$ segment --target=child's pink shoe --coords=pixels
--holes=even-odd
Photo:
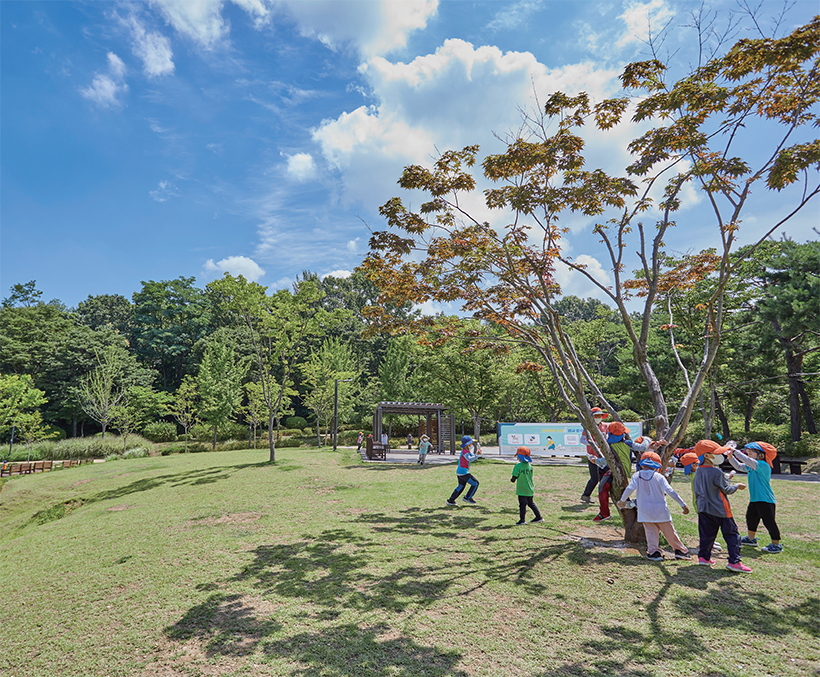
[[[744,573],[751,573],[752,569],[741,562],[731,563],[727,564],[726,568],[732,571]]]
[[[701,557],[699,557],[698,562],[699,565],[710,566],[714,565],[716,562],[712,559],[707,560]]]

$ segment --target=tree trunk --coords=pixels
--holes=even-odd
[[[749,393],[746,405],[745,412],[744,431],[749,434],[750,431],[750,427],[757,398],[759,397],[759,392]]]
[[[618,508],[620,514],[624,525],[624,540],[628,543],[641,544],[646,542],[645,530],[642,523],[637,521],[637,509],[622,509]]]
[[[786,342],[785,352],[787,367],[789,390],[789,403],[791,438],[792,442],[800,441],[802,433],[801,417],[800,394],[800,387],[802,383],[799,376],[802,365],[802,357],[795,356],[790,345]]]
[[[217,441],[217,427],[215,424],[214,428],[213,441],[213,449],[215,452],[215,449]]]
[[[73,418],[72,416],[72,437],[75,438],[77,437],[77,419],[75,415]]]
[[[317,446],[322,447],[320,425],[319,418],[317,415],[317,421],[316,425],[317,433]]]
[[[473,437],[476,441],[480,441],[480,417],[476,416],[472,416],[474,429],[473,433]]]
[[[268,434],[269,442],[269,463],[275,463],[275,438],[272,432],[274,424],[274,417],[272,413],[269,416],[269,436]]]
[[[731,438],[731,433],[728,421],[722,406],[717,392],[715,392],[715,411],[721,423],[723,437],[727,440]]]

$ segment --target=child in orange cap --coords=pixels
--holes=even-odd
[[[592,503],[591,495],[601,478],[601,472],[595,460],[602,457],[591,433],[585,430],[582,435],[581,440],[586,446],[588,465],[589,479],[585,487],[580,500],[584,503]],[[599,407],[593,407],[591,410],[596,425],[601,432],[606,436],[608,424],[603,421],[610,415],[605,412]]]
[[[534,518],[531,523],[538,523],[544,521],[534,501],[534,488],[532,462],[530,449],[526,446],[522,446],[517,449],[516,457],[519,461],[514,468],[512,473],[511,482],[516,482],[516,493],[518,497],[519,509],[519,520],[515,525],[522,525],[526,523],[525,517],[527,507],[531,508],[534,514]]]
[[[741,562],[740,553],[740,538],[727,497],[739,489],[745,489],[745,484],[731,485],[719,467],[724,459],[724,454],[731,449],[710,440],[701,440],[695,445],[694,454],[702,455],[704,459],[695,476],[693,486],[698,511],[699,547],[699,564],[708,566],[715,564],[711,557],[712,547],[718,532],[721,531],[727,546],[729,558],[728,570],[749,574],[752,570]]]

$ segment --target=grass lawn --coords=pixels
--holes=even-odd
[[[477,506],[443,504],[455,484],[455,466],[397,466],[361,463],[354,452],[283,449],[275,466],[266,465],[267,450],[193,454],[112,462],[10,479],[0,493],[0,673],[9,677],[74,675],[135,676],[232,675],[398,677],[603,675],[820,676],[820,542],[817,531],[820,483],[774,481],[785,552],[777,556],[744,549],[744,561],[755,570],[750,576],[727,571],[725,549],[713,569],[671,559],[655,565],[621,543],[619,517],[600,526],[590,522],[598,508],[576,504],[587,476],[585,468],[536,466],[536,500],[546,522],[516,528],[517,506],[508,463],[482,461],[473,466],[480,483]],[[685,543],[697,545],[696,516],[683,516],[673,503],[674,522]],[[742,492],[731,497],[742,529],[747,495]],[[673,484],[687,501],[692,500],[687,479],[675,477]]]

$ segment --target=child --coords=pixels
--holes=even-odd
[[[742,470],[744,465],[748,468],[748,479],[750,499],[746,514],[748,537],[741,538],[741,545],[757,547],[756,532],[761,519],[771,538],[771,544],[761,549],[764,553],[782,553],[779,529],[775,520],[775,499],[771,486],[772,462],[777,453],[776,447],[764,442],[753,442],[746,445],[742,452],[737,450],[729,454],[729,461],[737,470]]]
[[[534,493],[534,488],[532,462],[530,449],[526,446],[522,446],[517,449],[516,456],[520,462],[514,467],[510,482],[517,482],[516,489],[516,493],[518,497],[519,509],[519,520],[515,525],[522,525],[526,523],[525,517],[527,507],[531,508],[534,514],[534,519],[530,522],[535,523],[543,522],[543,519],[533,499]]]
[[[428,452],[432,445],[429,441],[429,438],[426,434],[421,436],[420,440],[419,449],[419,460],[416,462],[419,464],[424,465],[426,458]]]
[[[626,473],[631,474],[631,449],[640,454],[649,449],[652,442],[648,437],[642,438],[642,443],[633,442],[629,437],[626,426],[620,422],[613,422],[608,425],[607,434],[607,441],[611,449],[619,458]],[[611,471],[606,463],[605,459],[600,458],[595,461],[603,472],[599,485],[599,513],[593,519],[594,523],[610,519],[609,498],[612,480],[612,475]]]
[[[675,530],[666,500],[667,493],[681,506],[684,514],[688,514],[689,510],[686,504],[670,485],[664,475],[660,473],[661,459],[657,453],[648,450],[641,457],[641,470],[632,475],[630,482],[624,491],[618,504],[623,509],[626,505],[626,501],[633,492],[636,494],[638,521],[643,523],[647,540],[647,559],[654,561],[663,561],[663,556],[659,548],[659,534],[662,533],[674,550],[675,559],[690,560],[691,556]]]
[[[703,456],[703,461],[695,476],[693,487],[698,511],[699,547],[699,565],[712,566],[715,562],[711,558],[712,547],[717,533],[721,531],[727,546],[729,558],[728,570],[749,574],[752,570],[741,562],[740,553],[740,539],[727,497],[739,489],[746,488],[743,484],[731,485],[719,467],[724,459],[723,454],[731,449],[710,440],[701,440],[695,445],[694,453]]]
[[[692,507],[697,515],[697,506],[694,491],[694,484],[695,474],[703,458],[694,453],[694,448],[681,450],[679,452],[683,452],[679,459],[684,468],[684,475],[690,477],[690,485],[692,489],[692,499],[693,503]],[[722,547],[716,542],[712,545],[713,552],[722,552]],[[670,464],[674,463],[674,456]]]
[[[592,503],[591,494],[601,479],[601,471],[596,463],[596,459],[601,457],[592,434],[584,430],[581,440],[586,446],[588,465],[588,469],[590,477],[585,487],[580,500],[584,503]],[[596,426],[606,436],[608,424],[603,420],[610,415],[597,406],[591,409]]]
[[[475,504],[474,496],[479,485],[478,480],[471,475],[469,471],[471,462],[477,459],[481,452],[480,447],[475,452],[471,452],[470,448],[474,443],[473,439],[469,436],[464,435],[461,441],[462,447],[456,472],[457,474],[458,485],[446,502],[447,504],[452,506],[456,505],[456,500],[468,483],[471,487],[463,500],[468,503]]]

